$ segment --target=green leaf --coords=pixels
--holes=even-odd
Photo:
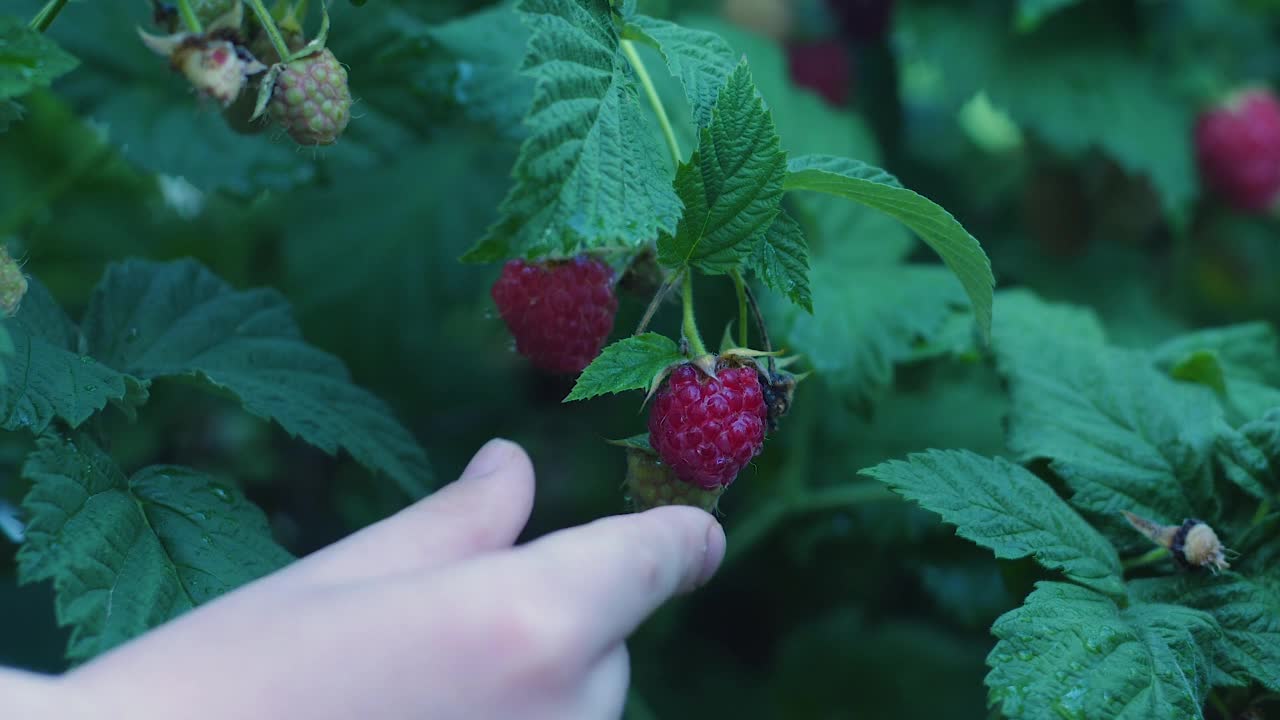
[[[1227,479],[1260,500],[1268,500],[1273,492],[1267,488],[1280,488],[1280,408],[1276,408],[1262,417],[1244,424],[1237,430],[1223,423],[1219,426],[1215,454]]]
[[[1165,342],[1154,350],[1156,364],[1178,379],[1202,383],[1221,391],[1233,406],[1246,418],[1254,418],[1274,407],[1280,406],[1280,340],[1271,324],[1259,322],[1196,331]],[[1209,357],[1215,361],[1216,369],[1209,365]]]
[[[986,337],[990,337],[994,279],[989,260],[976,239],[965,230],[947,211],[917,193],[903,188],[895,178],[882,170],[855,160],[821,155],[808,155],[790,160],[784,187],[788,190],[810,190],[843,197],[889,214],[916,232],[942,259],[960,281],[970,299],[980,332]]]
[[[696,124],[700,127],[709,127],[713,118],[713,109],[720,91],[730,74],[734,72],[737,59],[724,39],[712,32],[688,28],[665,20],[639,15],[629,19],[625,34],[654,47],[662,56],[671,75],[680,81],[690,105]]]
[[[963,291],[950,273],[942,267],[925,265],[873,265],[852,268],[821,258],[815,260],[811,276],[813,304],[822,310],[815,315],[804,312],[799,306],[776,299],[772,293],[761,299],[776,345],[802,355],[849,404],[859,409],[867,409],[878,394],[892,384],[895,364],[910,359],[920,342],[934,339],[964,302]]]
[[[425,40],[432,46],[428,49],[447,60],[447,67],[440,68],[447,76],[443,82],[452,102],[456,103],[471,122],[491,125],[510,137],[523,137],[524,129],[521,122],[533,100],[533,84],[530,78],[518,72],[530,34],[511,3],[503,3],[445,23],[425,28],[421,33],[407,33],[403,43],[409,47],[403,51],[421,63],[423,53],[416,50]],[[503,42],[494,42],[494,38],[502,38]]]
[[[38,435],[46,430],[56,417],[75,428],[111,402],[117,403],[127,414],[147,400],[146,383],[119,372],[82,353],[80,333],[42,284],[29,278],[29,288],[17,315],[6,323],[13,352],[0,355],[0,363],[8,380],[0,390],[0,426],[7,430],[26,429]]]
[[[622,340],[607,346],[595,360],[583,371],[565,402],[586,399],[601,395],[637,389],[648,389],[659,374],[671,366],[687,361],[679,352],[676,343],[663,335],[650,332]]]
[[[691,265],[708,272],[722,272],[734,268],[753,251],[757,238],[767,230],[779,212],[786,160],[771,118],[754,86],[746,62],[738,65],[718,95],[710,125],[701,131],[699,145],[688,162],[680,165],[674,185],[686,208],[674,235],[661,235],[658,240],[659,262],[672,267]]]
[[[40,87],[47,87],[57,78],[76,68],[79,63],[77,59],[59,47],[55,42],[38,31],[28,28],[24,22],[13,16],[0,16],[0,102],[20,96]]]
[[[20,580],[25,583],[53,580],[58,624],[73,626],[67,655],[72,660],[87,660],[192,608],[288,564],[292,556],[272,540],[266,516],[237,489],[188,468],[152,465],[127,479],[111,458],[84,435],[68,441],[46,434],[26,462],[23,473],[34,485],[22,504],[29,517],[25,542],[18,554]]]
[[[412,497],[423,496],[431,474],[423,450],[382,401],[353,384],[342,361],[305,343],[283,297],[273,290],[237,291],[192,260],[163,263],[135,260],[111,266],[94,292],[84,323],[90,351],[106,364],[144,379],[169,377],[190,378],[231,394],[253,415],[278,422],[287,432],[333,455],[341,448],[365,467],[388,476]]]
[[[798,223],[784,211],[780,212],[758,242],[755,251],[748,259],[748,266],[770,288],[783,294],[794,303],[812,314],[813,308],[809,275],[809,264],[808,249],[804,234]]]
[[[890,461],[860,472],[888,484],[903,496],[940,515],[944,521],[956,526],[958,535],[994,551],[997,558],[1014,559],[1032,556],[1045,567],[1063,572],[1066,577],[1114,597],[1124,595],[1121,564],[1114,548],[1044,482],[1023,468],[1001,459],[987,459],[967,451],[931,451],[910,455],[906,461]]]
[[[1217,512],[1209,473],[1204,472],[1222,413],[1210,389],[1176,382],[1154,368],[1148,354],[1108,347],[1091,312],[1047,305],[1025,295],[1001,298],[993,342],[1000,372],[1009,379],[1012,407],[1008,427],[1008,445],[1022,463],[1044,458],[1074,492],[1072,503],[1100,516],[1098,521],[1116,532],[1112,539],[1136,540],[1118,517],[1122,509],[1167,522],[1189,517],[1212,517]]]
[[[636,92],[634,72],[621,52],[610,6],[605,0],[523,0],[518,8],[533,31],[523,69],[536,80],[533,104],[525,120],[531,134],[524,142],[512,173],[516,182],[501,206],[503,217],[463,259],[485,263],[509,257],[569,253],[579,248],[620,245],[638,246],[653,239],[660,232],[673,232],[680,212],[680,202],[670,184],[666,156],[649,129]]]
[[[1204,718],[1201,711],[1211,678],[1211,664],[1206,652],[1220,633],[1211,615],[1173,604],[1133,604],[1121,610],[1114,601],[1085,587],[1041,581],[1023,606],[998,618],[991,631],[999,639],[987,660],[992,669],[986,679],[990,700],[1008,718],[1107,718],[1111,720],[1147,720],[1151,718]]]
[[[1186,574],[1175,577],[1141,579],[1130,582],[1131,595],[1136,598],[1149,602],[1175,603],[1206,612],[1213,616],[1222,630],[1222,634],[1215,646],[1215,663],[1227,677],[1215,680],[1215,684],[1247,685],[1252,678],[1271,691],[1280,691],[1280,596],[1272,588],[1229,572],[1221,575]]]
[[[1165,210],[1176,221],[1185,217],[1199,189],[1192,145],[1195,106],[1174,86],[1179,73],[1170,72],[1168,59],[1150,48],[1134,34],[1117,31],[1121,25],[1099,17],[1108,11],[1099,5],[1096,14],[1078,13],[1047,24],[1034,33],[1012,35],[1002,13],[978,13],[952,6],[935,4],[905,8],[895,16],[896,45],[902,65],[936,77],[936,93],[927,99],[955,111],[980,91],[985,91],[993,106],[1008,114],[1021,127],[1058,152],[1080,157],[1099,148],[1128,172],[1149,178]]]
[[[1015,24],[1018,30],[1025,32],[1033,30],[1048,16],[1076,4],[1081,0],[1018,0],[1017,4]]]

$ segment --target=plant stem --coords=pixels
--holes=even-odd
[[[736,268],[731,271],[731,276],[734,283],[739,307],[739,312],[738,345],[744,348],[748,346],[749,337],[748,324],[748,306],[746,296],[745,283],[740,271]]]
[[[676,168],[680,167],[682,155],[671,123],[646,67],[636,51],[633,41],[623,38],[620,42],[622,51],[635,71],[648,100],[652,107],[669,148]]]
[[[46,31],[67,3],[67,0],[49,0],[32,19],[29,24],[29,28],[42,33]]]
[[[1167,548],[1157,547],[1140,556],[1124,561],[1122,566],[1126,570],[1134,569],[1156,563],[1168,556],[1170,553]]]
[[[203,27],[201,21],[194,11],[189,0],[177,0],[177,7],[179,15],[188,32],[195,34],[199,34],[203,33]]]
[[[266,8],[262,0],[246,0],[253,10],[259,21],[267,33],[282,63],[286,63],[293,59],[291,53],[280,32],[271,13]]]
[[[663,301],[675,285],[680,279],[680,273],[677,272],[663,281],[648,306],[633,335],[638,335],[644,332]]]
[[[685,339],[688,343],[693,357],[701,357],[709,354],[698,332],[693,309],[693,285],[692,281],[693,273],[692,268],[688,268],[684,270],[683,283],[683,320],[682,329]]]

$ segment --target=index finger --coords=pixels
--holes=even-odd
[[[610,517],[548,535],[507,554],[503,559],[511,563],[508,587],[521,587],[521,600],[572,617],[588,652],[602,651],[624,641],[642,621],[673,595],[693,589],[709,580],[725,557],[725,536],[720,524],[706,512],[693,507],[660,507],[642,513]]]

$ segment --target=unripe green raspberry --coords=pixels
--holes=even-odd
[[[0,246],[0,315],[11,317],[17,313],[22,300],[28,289],[28,281],[17,261],[11,257],[5,247]]]
[[[629,447],[625,450],[627,454],[627,488],[629,498],[636,511],[643,511],[654,507],[670,505],[687,505],[701,508],[709,512],[715,508],[724,488],[704,489],[696,485],[679,480],[668,466],[663,463],[650,451]]]
[[[337,60],[328,48],[293,61],[284,66],[275,81],[270,106],[272,116],[299,145],[326,145],[334,143],[345,129],[350,119],[351,98],[346,70]]]

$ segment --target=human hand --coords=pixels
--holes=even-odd
[[[360,719],[615,718],[621,714],[629,678],[626,637],[666,599],[706,582],[723,558],[725,539],[719,524],[702,510],[677,506],[609,518],[554,533],[520,547],[511,547],[531,512],[534,473],[527,455],[514,443],[496,440],[483,447],[457,481],[406,510],[181,617],[69,673],[57,683],[61,696],[74,698],[91,717],[217,719]]]

